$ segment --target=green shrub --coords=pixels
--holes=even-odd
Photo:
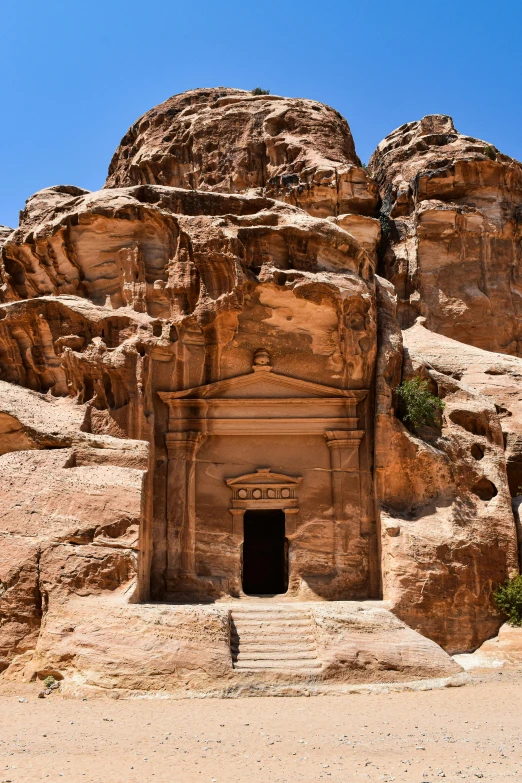
[[[266,90],[262,88],[258,87],[255,87],[251,92],[252,95],[268,95],[270,94],[270,90]]]
[[[485,156],[492,160],[496,160],[496,152],[494,148],[490,145],[486,145],[484,149],[484,152]]]
[[[48,688],[55,683],[55,679],[51,674],[44,679],[44,685]]]
[[[415,377],[410,380],[404,381],[396,390],[401,403],[403,421],[408,421],[416,428],[422,425],[437,425],[436,415],[439,410],[443,410],[445,406],[444,402],[430,392],[428,382],[419,377]]]
[[[499,609],[507,616],[509,624],[513,626],[522,626],[522,577],[521,575],[510,578],[496,589],[494,595],[494,599]]]

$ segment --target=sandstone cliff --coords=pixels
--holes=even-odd
[[[376,457],[376,494],[381,510],[383,594],[398,615],[411,626],[452,652],[477,648],[482,639],[495,635],[500,618],[491,596],[499,582],[518,570],[518,557],[506,463],[506,451],[500,401],[506,395],[479,382],[469,356],[459,354],[459,344],[444,337],[445,345],[440,349],[440,339],[419,324],[401,333],[394,318],[395,298],[385,287],[381,295],[382,373],[378,386],[375,453]],[[419,376],[427,380],[433,390],[445,403],[440,428],[424,426],[411,433],[393,413],[393,391],[402,372],[403,379]],[[460,380],[455,364],[467,364],[474,377]],[[492,355],[478,349],[467,349],[474,352],[476,361]]]
[[[87,408],[64,399],[55,399],[0,381],[0,458],[2,479],[0,489],[0,669],[4,669],[14,657],[35,647],[43,620],[53,601],[63,601],[63,596],[99,594],[125,588],[131,598],[135,583],[143,478],[147,462],[146,444],[139,441],[122,440],[107,436],[94,436],[81,431]]]
[[[173,97],[145,114],[127,131],[111,162],[106,188],[142,184],[156,184],[202,191],[243,192],[256,191],[301,207],[314,215],[323,216],[354,212],[372,216],[377,205],[377,187],[361,166],[347,122],[337,111],[315,101],[268,95],[255,96],[247,91],[219,88],[193,90]]]
[[[383,368],[381,382],[390,390],[384,401],[396,411],[392,390],[403,379],[419,374],[446,403],[440,431],[429,430],[413,435],[392,416],[378,416],[376,448],[380,501],[383,508],[383,592],[393,603],[397,612],[409,623],[454,651],[476,647],[481,639],[494,634],[499,620],[490,596],[502,571],[506,575],[518,570],[510,497],[518,494],[520,470],[520,417],[517,388],[521,362],[489,351],[520,355],[519,334],[520,330],[518,272],[520,266],[519,215],[522,203],[522,166],[487,143],[458,133],[449,117],[433,115],[400,127],[379,144],[368,165],[380,188],[382,238],[380,271],[394,284],[386,310],[398,313],[381,319],[388,336],[383,336],[384,358],[394,369],[393,377]],[[398,325],[403,326],[404,354],[402,360]],[[398,473],[391,466],[395,463],[402,467]]]
[[[387,239],[382,272],[394,284],[398,295],[400,323],[404,326],[410,326],[418,315],[424,316],[429,330],[484,349],[521,356],[521,287],[520,275],[521,253],[520,233],[522,209],[522,167],[519,162],[501,153],[490,144],[458,133],[450,116],[430,115],[421,120],[403,125],[381,142],[370,159],[369,169],[378,183],[382,201],[381,220]]]
[[[17,230],[0,228],[0,458],[3,462],[0,569],[0,669],[37,646],[31,671],[89,666],[86,639],[98,621],[95,596],[103,597],[111,630],[94,655],[103,667],[120,625],[128,620],[126,601],[165,597],[168,544],[166,506],[168,409],[156,392],[178,392],[247,374],[260,347],[270,356],[274,372],[334,389],[369,392],[356,419],[361,434],[360,515],[372,577],[358,586],[366,597],[379,597],[378,572],[384,596],[400,619],[452,652],[472,650],[497,631],[502,620],[491,599],[493,588],[517,568],[517,539],[511,501],[522,483],[522,421],[517,388],[522,372],[519,344],[518,283],[522,167],[487,144],[458,134],[449,118],[436,115],[401,127],[381,143],[370,161],[371,176],[361,167],[347,122],[332,109],[315,102],[220,88],[186,92],[149,111],[130,128],[113,157],[105,189],[92,193],[69,185],[47,188],[28,199]],[[410,432],[398,418],[396,386],[416,374],[426,379],[446,404],[439,426]],[[302,535],[309,535],[307,597],[325,597],[312,591],[318,570],[329,574],[323,528],[305,518]],[[208,652],[210,676],[224,676],[226,624],[221,613],[211,613],[218,647]],[[229,560],[236,540],[215,529],[203,543],[221,565]],[[66,635],[73,612],[86,612],[84,642]],[[178,649],[177,668],[200,651],[202,640]],[[136,682],[132,660],[123,666],[129,681]],[[21,671],[32,657],[29,652],[10,671]],[[222,587],[214,587],[213,599],[222,597]],[[60,632],[59,654],[51,648]],[[220,467],[209,460],[209,475]]]

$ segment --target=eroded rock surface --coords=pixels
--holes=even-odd
[[[0,670],[6,668],[13,657],[35,647],[42,621],[52,601],[66,599],[74,594],[87,595],[122,589],[134,592],[144,470],[147,465],[147,448],[143,442],[94,435],[80,431],[87,409],[64,399],[55,399],[0,381],[0,543]]]
[[[99,597],[84,596],[53,604],[48,613],[34,655],[17,657],[5,674],[6,679],[25,680],[53,673],[65,678],[60,691],[75,696],[98,695],[113,689],[122,696],[146,695],[161,688],[163,697],[198,696],[278,695],[335,692],[335,687],[376,682],[398,683],[420,678],[459,678],[462,669],[438,645],[410,629],[383,606],[344,602],[303,604],[311,613],[321,667],[312,672],[270,669],[251,671],[233,668],[230,655],[230,605],[220,603],[210,606],[129,605],[121,594],[107,593]]]
[[[386,277],[394,283],[399,299],[399,316],[402,326],[410,326],[418,315],[423,315],[430,330],[480,348],[521,356],[522,314],[521,255],[522,165],[486,142],[458,133],[450,117],[430,114],[419,121],[405,124],[384,139],[370,158],[369,169],[378,182],[382,201],[382,221],[387,240],[383,269]]]
[[[497,585],[518,569],[517,543],[507,474],[503,422],[493,390],[477,383],[475,388],[456,372],[456,364],[466,364],[466,355],[459,354],[460,344],[445,338],[446,351],[436,352],[442,340],[419,324],[401,334],[394,317],[395,298],[389,284],[380,285],[381,346],[378,368],[376,435],[376,491],[381,507],[383,593],[395,612],[410,625],[452,652],[471,651],[498,629],[501,617],[492,600],[492,594]],[[443,399],[445,406],[439,427],[424,426],[412,432],[394,415],[394,394],[402,372],[402,380],[418,375],[429,382],[432,391]],[[463,346],[475,359],[476,365],[491,353]],[[470,375],[476,371],[469,360]],[[507,363],[521,360],[505,358]]]
[[[179,94],[144,115],[126,134],[112,161],[105,189],[92,193],[70,185],[47,188],[28,199],[17,230],[0,229],[0,657],[10,677],[66,673],[78,687],[118,687],[124,692],[154,690],[159,671],[172,692],[251,692],[255,678],[234,676],[230,655],[228,610],[129,606],[129,600],[180,600],[183,595],[220,601],[241,594],[243,528],[237,521],[244,498],[285,498],[289,600],[326,600],[314,609],[326,683],[448,675],[457,669],[437,644],[454,653],[472,650],[498,631],[502,619],[491,598],[495,587],[518,568],[515,518],[522,484],[518,284],[521,165],[481,141],[457,133],[450,118],[437,115],[401,127],[378,146],[367,173],[358,160],[348,124],[337,112],[319,103],[219,88]],[[409,429],[400,421],[396,387],[412,376],[423,377],[446,404],[438,426]],[[354,607],[334,618],[326,599],[379,598],[379,576],[394,619],[383,607],[358,615]],[[229,480],[241,475],[246,483],[232,502]]]
[[[176,95],[142,116],[125,135],[111,162],[106,188],[142,184],[156,184],[202,191],[247,192],[254,190],[298,206],[317,216],[337,215],[349,212],[373,215],[377,205],[377,187],[361,166],[347,122],[337,111],[315,101],[268,96],[255,96],[246,91],[219,88],[195,90]]]
[[[0,225],[0,246],[1,246],[12,231],[12,229],[6,226]]]

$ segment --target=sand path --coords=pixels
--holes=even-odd
[[[0,697],[0,782],[35,783],[40,781],[78,783],[251,783],[299,783],[370,781],[398,781],[412,783],[431,783],[442,780],[522,781],[522,672],[505,671],[476,677],[474,684],[434,691],[316,697],[250,698],[223,700],[119,700],[105,699],[73,700],[54,695],[42,700],[37,698],[37,686],[8,686]]]

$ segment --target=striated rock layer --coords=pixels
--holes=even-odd
[[[383,267],[384,275],[393,282],[398,294],[400,323],[409,327],[418,315],[424,316],[429,330],[484,349],[520,356],[522,328],[521,231],[522,199],[522,165],[487,143],[457,132],[451,118],[443,115],[430,115],[421,120],[403,125],[380,143],[370,160],[369,169],[378,182],[382,201],[382,222],[388,238]]]
[[[35,647],[43,620],[53,604],[73,595],[98,595],[131,585],[136,573],[144,470],[147,465],[147,450],[144,442],[90,434],[81,430],[87,409],[66,399],[55,399],[0,381],[0,543],[0,670],[6,667],[14,657]]]
[[[70,185],[47,188],[28,199],[17,230],[0,229],[0,538],[0,667],[9,677],[66,676],[78,685],[138,692],[164,687],[174,693],[222,693],[224,688],[255,689],[255,677],[242,678],[232,670],[230,609],[177,608],[181,603],[249,601],[248,593],[285,594],[285,602],[348,601],[384,597],[395,619],[381,606],[361,619],[353,605],[341,619],[327,604],[314,610],[317,646],[322,649],[321,683],[449,676],[457,669],[444,652],[472,651],[499,629],[502,619],[491,598],[495,587],[518,568],[515,510],[522,479],[518,298],[520,165],[484,143],[458,134],[449,118],[436,115],[401,127],[380,144],[370,162],[371,177],[359,163],[348,124],[336,111],[316,102],[219,88],[178,94],[143,116],[126,134],[111,163],[106,187],[94,194]],[[437,426],[406,427],[398,415],[396,385],[419,375],[446,404]],[[173,604],[167,608],[128,606],[153,600]],[[262,524],[265,550],[250,536]],[[275,583],[262,582],[270,568],[279,572]]]

